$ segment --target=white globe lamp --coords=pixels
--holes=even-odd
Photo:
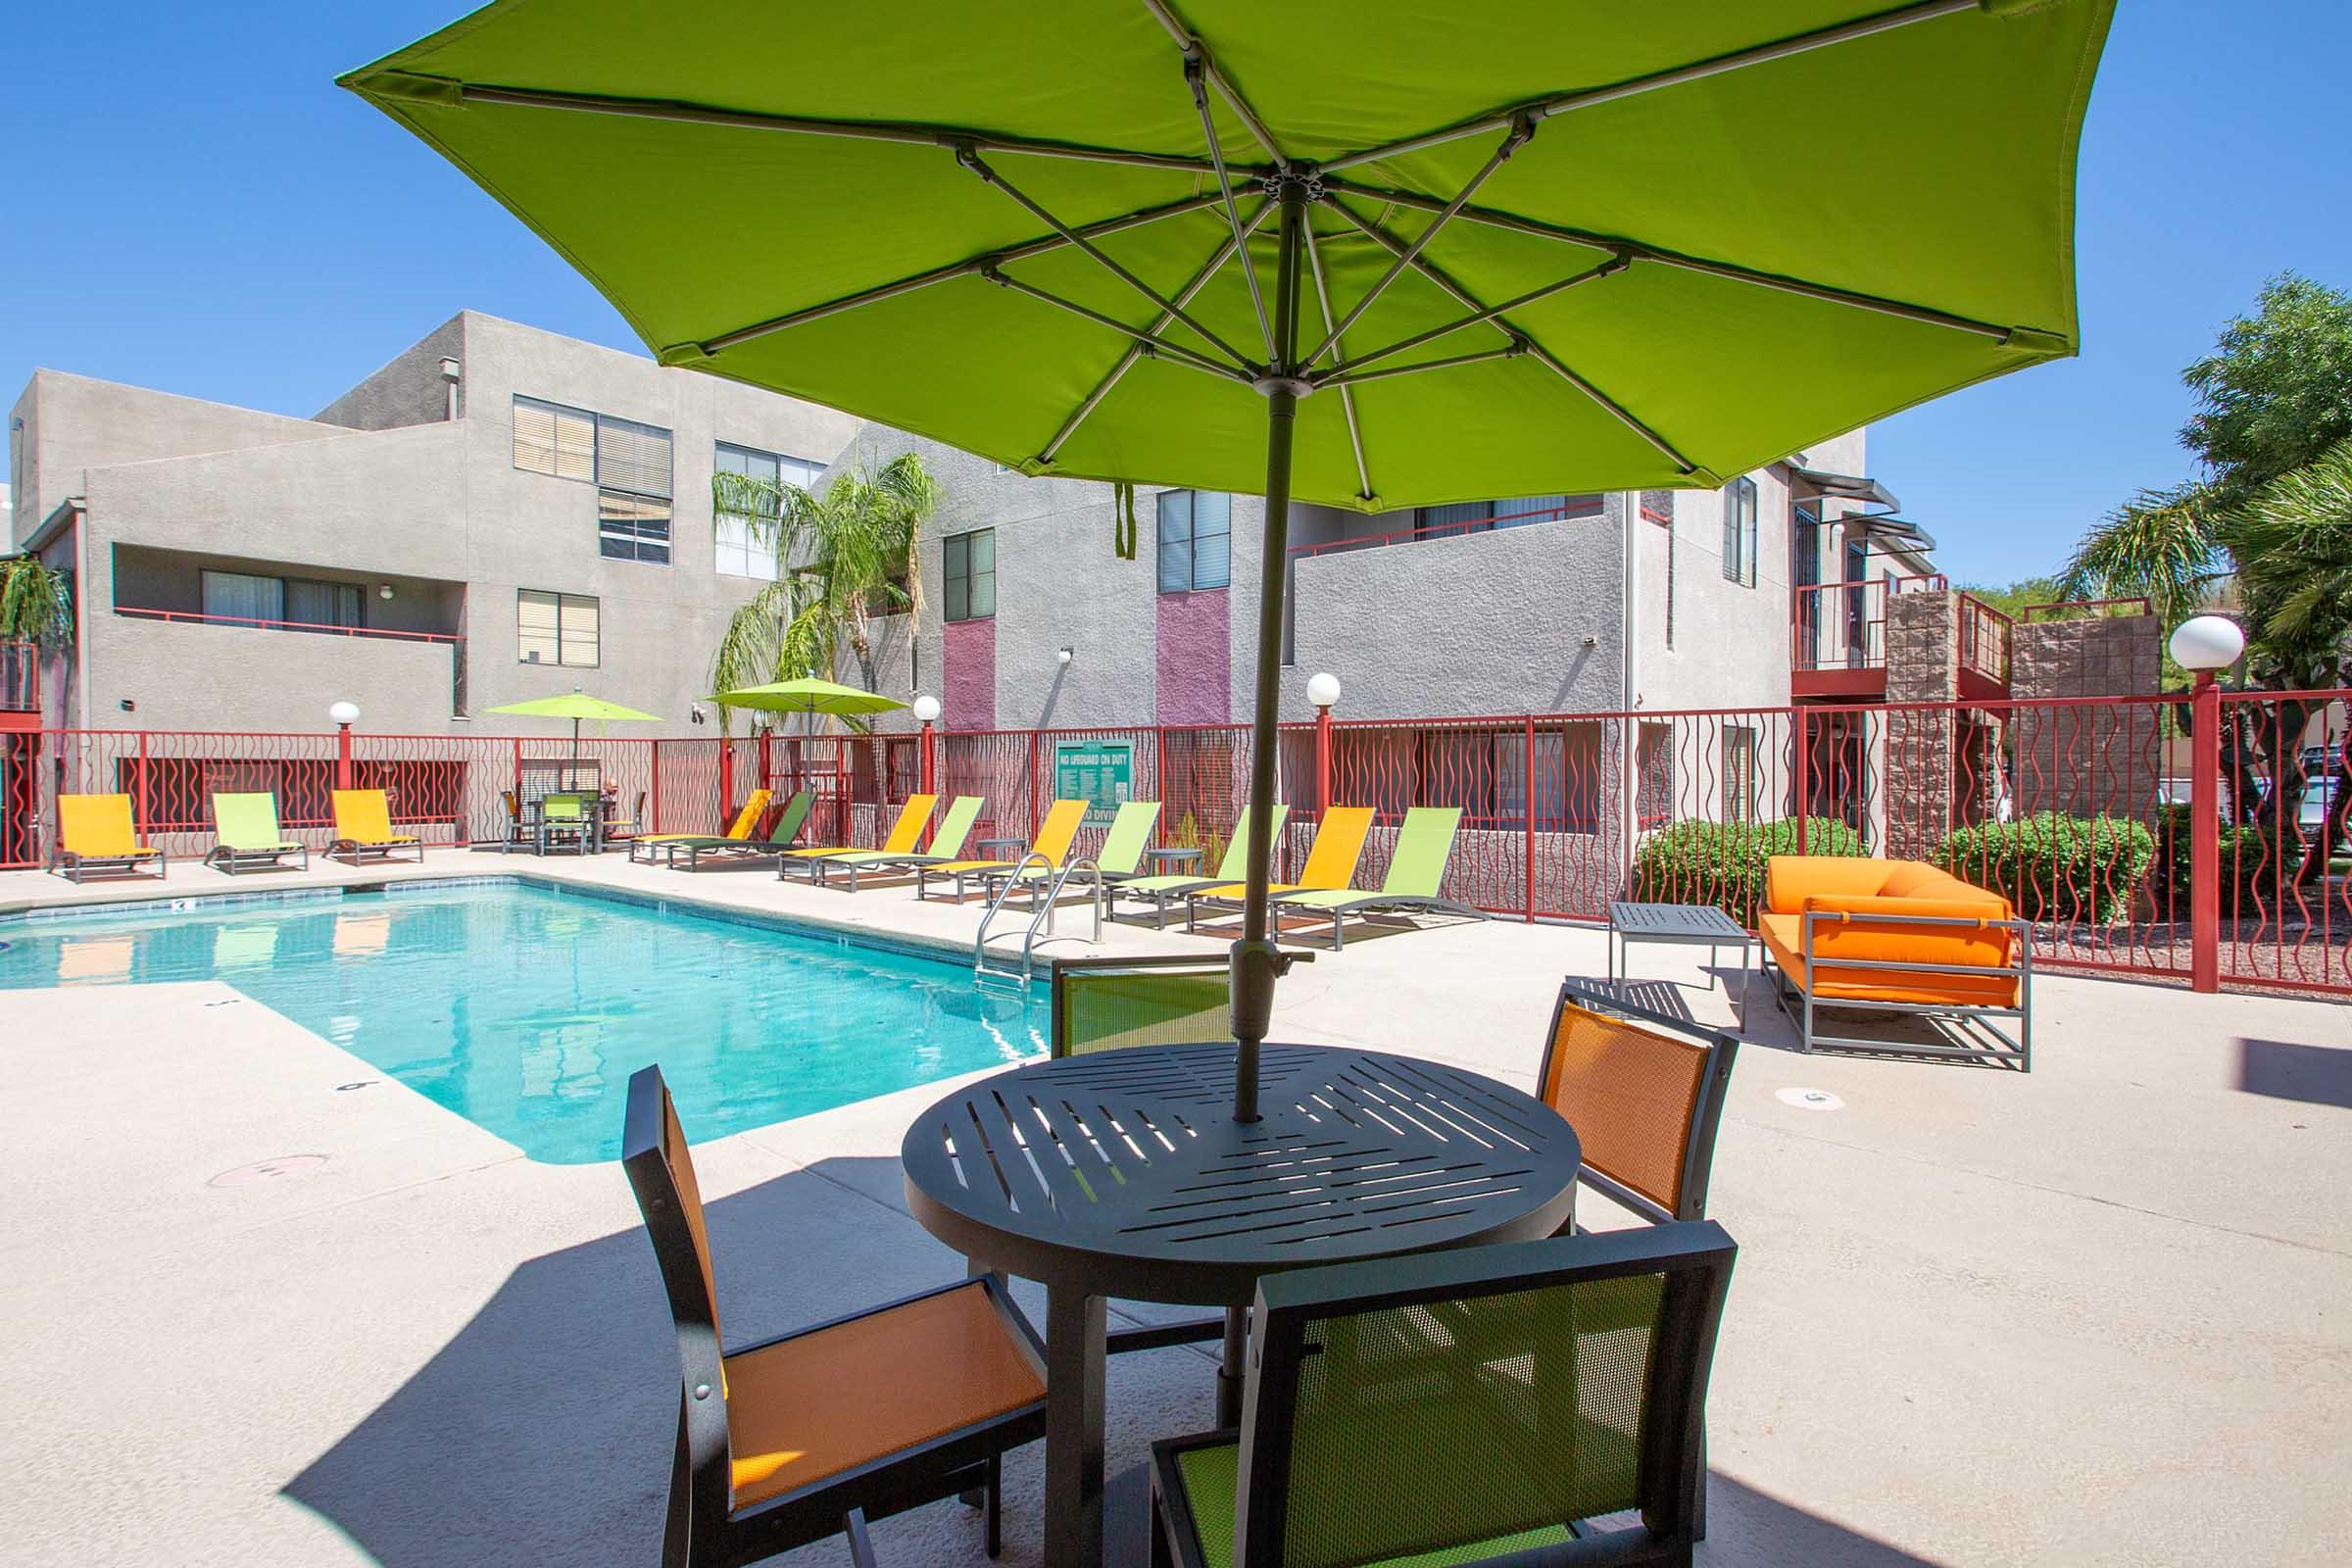
[[[1328,710],[1335,706],[1342,694],[1342,684],[1336,676],[1328,672],[1318,672],[1308,680],[1306,691],[1309,702],[1319,709]]]
[[[936,697],[925,694],[916,697],[911,705],[911,711],[916,719],[925,724],[935,723],[942,712],[942,705]]]
[[[347,727],[357,723],[362,715],[358,706],[348,701],[339,701],[330,706],[328,712],[330,720],[338,726]]]
[[[2185,620],[2172,635],[2169,646],[2172,657],[2182,668],[2197,672],[2219,671],[2232,665],[2244,652],[2245,640],[2241,628],[2228,617],[2204,613]]]

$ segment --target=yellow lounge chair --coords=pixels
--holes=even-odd
[[[1271,884],[1268,897],[1297,892],[1344,890],[1349,887],[1376,811],[1372,808],[1330,808],[1324,811],[1314,841],[1298,882]],[[1246,897],[1247,883],[1231,883],[1188,894],[1187,930],[1195,930],[1201,901],[1224,905],[1239,905]]]
[[[904,855],[912,853],[937,802],[936,794],[916,794],[908,797],[879,854]],[[812,885],[819,880],[815,862],[834,857],[867,854],[858,846],[825,846],[787,851],[779,858],[779,881],[795,868],[808,874]]]
[[[1078,800],[1055,800],[1035,832],[1029,850],[1014,861],[989,858],[958,860],[916,867],[916,892],[918,901],[927,897],[926,878],[954,877],[957,903],[961,903],[967,878],[997,876],[1014,872],[1042,856],[1052,867],[1058,867],[1069,853],[1085,817],[1088,803]]]
[[[764,787],[754,791],[722,836],[726,840],[742,841],[748,838],[772,800],[772,792]],[[657,847],[674,842],[704,840],[708,835],[690,833],[666,833],[634,836],[630,841],[630,859],[639,860],[639,850],[645,850],[642,863],[656,864]]]
[[[109,870],[123,875],[134,875],[151,862],[159,879],[168,874],[164,852],[138,842],[132,818],[130,797],[125,794],[65,794],[57,798],[59,834],[46,867],[78,884],[92,871]]]
[[[398,850],[414,850],[420,864],[423,858],[420,838],[393,832],[386,794],[382,789],[355,790],[338,789],[332,792],[333,830],[335,837],[324,853],[329,859],[342,853],[354,866],[364,863],[369,855],[388,861]]]

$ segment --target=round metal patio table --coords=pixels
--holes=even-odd
[[[1241,1125],[1231,1118],[1235,1047],[1224,1041],[1103,1052],[1026,1065],[965,1087],[935,1103],[911,1125],[901,1150],[909,1210],[928,1231],[981,1264],[1044,1283],[1049,1293],[1046,1562],[1087,1568],[1102,1562],[1105,1298],[1237,1307],[1250,1303],[1259,1275],[1298,1267],[1554,1234],[1571,1212],[1582,1149],[1567,1122],[1535,1098],[1460,1068],[1379,1052],[1267,1042],[1262,1054],[1260,1122]]]

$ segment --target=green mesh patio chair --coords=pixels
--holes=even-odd
[[[1120,804],[1102,845],[1092,857],[1072,855],[1068,863],[1091,858],[1106,891],[1115,882],[1137,875],[1161,809],[1160,802],[1130,801]],[[1032,907],[1061,869],[1031,865],[1017,871],[982,873],[983,892],[991,896],[1008,880],[1029,892]]]
[[[231,875],[254,869],[282,868],[284,856],[300,856],[299,869],[308,869],[308,847],[287,839],[279,828],[274,795],[264,793],[214,793],[211,798],[217,845],[205,855],[205,863]]]
[[[669,840],[659,847],[671,869],[696,870],[703,857],[745,862],[781,858],[801,831],[813,806],[814,793],[801,790],[789,799],[764,837],[714,836]]]
[[[1155,928],[1164,928],[1169,901],[1186,898],[1191,893],[1237,881],[1247,876],[1248,844],[1252,808],[1246,805],[1237,816],[1226,849],[1214,875],[1176,873],[1127,878],[1115,884],[1111,891],[1114,906],[1119,899],[1130,898],[1152,903]],[[1288,815],[1289,805],[1278,803],[1273,808],[1272,833],[1278,841]]]
[[[961,856],[964,845],[985,805],[983,796],[956,796],[934,832],[927,849],[922,854],[888,850],[849,851],[803,862],[817,886],[831,886],[835,870],[847,872],[849,892],[857,893],[862,872],[909,873],[920,867],[954,860]]]
[[[590,796],[571,792],[557,792],[541,797],[537,819],[535,853],[544,856],[550,848],[567,845],[577,854],[586,855],[593,841],[594,825],[591,814],[595,808]]]
[[[865,1552],[863,1520],[966,1493],[985,1509],[986,1550],[998,1555],[1002,1455],[1044,1435],[1046,1390],[1042,1344],[1011,1298],[1003,1276],[981,1275],[759,1343],[724,1348],[710,1234],[685,1135],[659,1067],[647,1066],[628,1082],[621,1165],[637,1200],[668,1301],[679,1359],[675,1433],[662,1563],[667,1568],[732,1568],[847,1531],[854,1552]]]
[[[1699,1418],[1736,1247],[1719,1225],[1703,1222],[1416,1254],[1264,1276],[1257,1287],[1245,1414],[1239,1428],[1154,1444],[1151,1470],[1153,1561],[1185,1568],[1278,1564],[1286,1568],[1363,1568],[1367,1565],[1690,1564],[1702,1462]]]
[[[1488,915],[1471,906],[1439,896],[1463,812],[1458,808],[1408,808],[1396,841],[1388,872],[1380,889],[1372,892],[1348,889],[1297,891],[1274,896],[1277,920],[1285,910],[1310,910],[1331,915],[1334,951],[1344,948],[1343,920],[1348,915],[1378,912],[1439,912],[1482,920]]]

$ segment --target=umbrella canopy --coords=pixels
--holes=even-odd
[[[1256,1052],[1279,967],[1265,914],[1282,578],[1290,497],[1371,510],[1519,495],[1714,484],[1934,395],[2076,350],[2072,243],[2076,141],[2114,0],[1478,0],[1448,9],[1390,0],[1043,0],[1018,8],[909,0],[878,8],[504,0],[343,80],[451,159],[560,251],[609,297],[662,361],[783,391],[935,437],[1032,472],[1266,494],[1248,910],[1234,964],[1238,1115],[1254,1116]]]
[[[581,721],[660,721],[660,716],[587,695],[576,689],[569,694],[527,701],[491,708],[486,712],[509,715],[564,718],[572,720],[572,749],[577,750]]]
[[[906,709],[908,705],[897,699],[816,678],[798,678],[713,694],[712,701],[726,707],[767,711],[844,716],[867,715]]]

